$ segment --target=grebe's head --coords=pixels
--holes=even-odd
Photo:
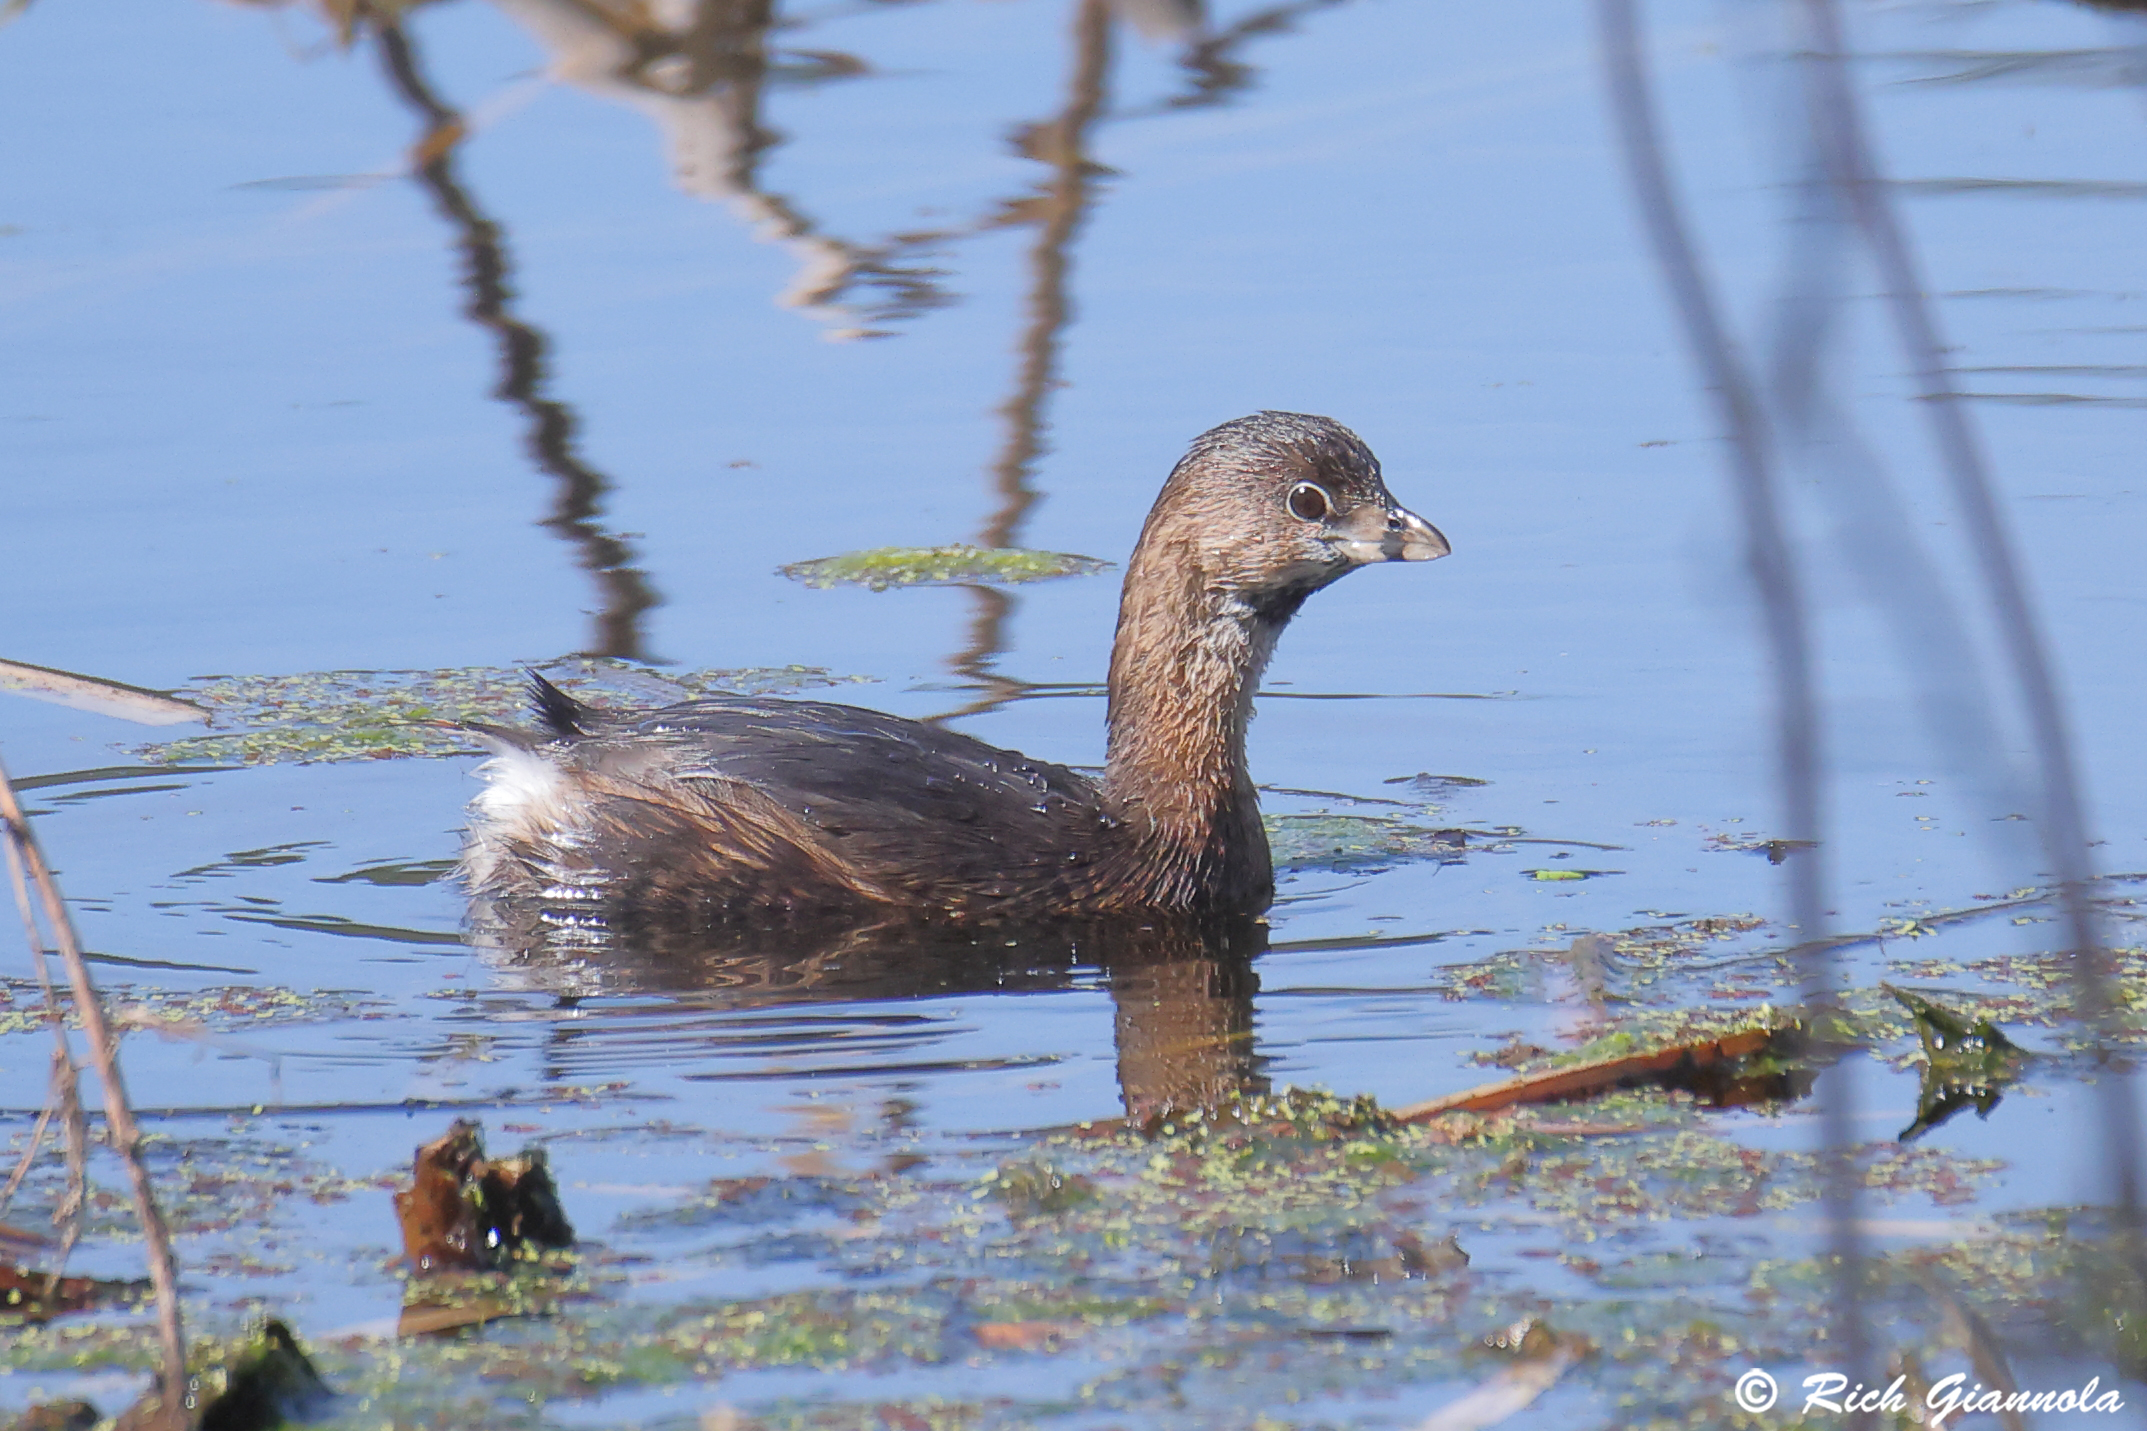
[[[1150,548],[1168,549],[1173,565],[1190,565],[1205,585],[1236,595],[1275,619],[1287,620],[1306,596],[1362,565],[1387,561],[1426,561],[1447,555],[1451,547],[1436,528],[1399,504],[1386,489],[1376,457],[1355,433],[1326,417],[1269,411],[1230,421],[1200,435],[1173,471],[1147,520],[1136,561]]]

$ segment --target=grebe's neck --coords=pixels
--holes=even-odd
[[[1253,697],[1278,636],[1308,592],[1254,599],[1204,578],[1191,553],[1174,550],[1175,543],[1144,541],[1129,564],[1109,674],[1108,751],[1104,790],[1106,808],[1119,823],[1137,856],[1123,875],[1155,884],[1156,904],[1186,908],[1263,907],[1272,885],[1271,865],[1244,750]]]

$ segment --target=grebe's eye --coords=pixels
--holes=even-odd
[[[1324,489],[1312,482],[1300,482],[1291,488],[1286,499],[1286,505],[1293,515],[1305,521],[1317,521],[1327,516],[1332,509],[1331,499]]]

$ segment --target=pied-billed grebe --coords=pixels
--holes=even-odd
[[[1376,458],[1351,431],[1324,417],[1266,411],[1205,432],[1171,472],[1128,563],[1109,675],[1107,767],[1101,781],[911,720],[833,703],[746,697],[705,698],[654,711],[612,714],[581,705],[533,675],[542,733],[481,730],[493,749],[464,858],[464,877],[478,896],[573,923],[679,928],[772,918],[913,916],[984,920],[1123,913],[1250,914],[1267,907],[1273,872],[1244,751],[1254,691],[1280,632],[1309,595],[1365,563],[1443,557],[1446,539],[1387,493]]]

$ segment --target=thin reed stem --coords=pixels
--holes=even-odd
[[[1681,210],[1664,152],[1641,42],[1636,0],[1600,0],[1597,13],[1611,106],[1642,223],[1662,271],[1686,339],[1728,439],[1731,483],[1745,527],[1748,565],[1759,595],[1775,681],[1777,776],[1789,838],[1810,844],[1791,858],[1787,877],[1805,1002],[1827,1024],[1826,1037],[1841,1036],[1831,943],[1825,932],[1820,800],[1822,761],[1811,630],[1799,570],[1782,514],[1769,416],[1727,326],[1709,274]],[[1829,1080],[1820,1107],[1830,1252],[1835,1272],[1833,1336],[1853,1375],[1863,1370],[1868,1353],[1861,1303],[1864,1258],[1856,1215],[1859,1180],[1853,1157],[1853,1091],[1845,1060]]]
[[[4,766],[0,764],[0,831],[4,831],[10,873],[39,968],[44,968],[43,942],[37,933],[33,908],[41,904],[44,922],[65,969],[103,1091],[108,1141],[126,1168],[137,1215],[143,1229],[150,1276],[155,1295],[163,1357],[159,1381],[162,1418],[175,1425],[182,1424],[187,1392],[186,1350],[170,1238],[140,1152],[142,1136],[127,1096],[118,1059],[117,1043],[95,987],[63,897],[20,806]]]
[[[4,1214],[10,1206],[32,1166],[45,1138],[54,1115],[53,1105],[49,1100],[36,1120],[24,1152],[4,1188],[0,1188],[0,1214]]]
[[[2089,891],[2094,877],[2085,810],[2070,725],[2022,566],[1997,498],[1989,461],[1943,356],[1948,348],[1927,295],[1928,288],[1869,141],[1858,95],[1848,79],[1844,28],[1835,0],[1801,0],[1811,38],[1806,62],[1807,104],[1826,177],[1870,247],[1901,347],[1911,364],[1941,463],[1967,527],[2005,654],[2012,668],[2034,745],[2043,797],[2039,824],[2047,857],[2058,882],[2071,950],[2076,1014],[2097,1036],[2105,1066],[2098,1081],[2105,1157],[2115,1173],[2115,1201],[2121,1226],[2135,1236],[2141,1229],[2140,1157],[2142,1136],[2125,1066],[2110,1053],[2122,1033],[2111,989],[2114,972]]]

